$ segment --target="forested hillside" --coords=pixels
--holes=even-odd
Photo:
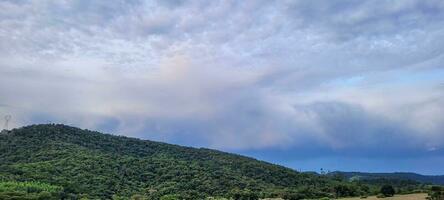
[[[341,172],[337,171],[339,172],[332,172],[332,174],[339,174],[343,176],[348,179],[372,180],[377,179],[388,179],[409,180],[416,181],[422,183],[436,184],[440,185],[444,185],[444,176],[436,176],[424,175],[413,173],[396,172],[394,173],[377,173],[355,172]]]
[[[50,195],[54,198],[75,199],[85,198],[102,199],[126,199],[132,197],[151,199],[172,199],[176,198],[187,199],[202,199],[208,197],[232,197],[236,199],[256,199],[260,197],[283,197],[287,199],[312,198],[330,196],[356,196],[363,195],[373,192],[369,186],[358,183],[346,182],[337,178],[297,172],[291,169],[242,156],[208,149],[199,149],[125,137],[109,135],[62,125],[34,125],[0,133],[0,183],[11,187],[0,188],[0,195],[10,195],[11,189],[24,187],[15,187],[29,184],[51,189],[45,190],[38,189],[34,195]],[[19,190],[19,194],[13,195],[27,195]]]

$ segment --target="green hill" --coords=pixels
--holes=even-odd
[[[377,194],[382,184],[395,184],[397,191],[408,192],[423,186],[415,182],[374,181],[370,182],[348,181],[337,175],[321,175],[314,173],[301,173],[291,169],[239,155],[208,149],[187,147],[106,134],[67,126],[66,125],[35,125],[0,132],[0,199],[146,199],[161,200],[184,199],[191,200],[212,197],[231,198],[237,200],[253,200],[266,197],[281,197],[285,199],[295,199],[329,197],[341,197]]]
[[[175,194],[187,199],[203,198],[209,196],[216,196],[227,197],[231,195],[246,195],[250,194],[265,196],[273,196],[280,195],[285,191],[304,191],[309,197],[326,196],[331,190],[332,180],[316,175],[297,172],[291,169],[242,156],[208,149],[200,149],[106,134],[76,128],[63,125],[33,125],[0,133],[0,180],[5,181],[31,182],[35,181],[46,184],[63,187],[65,198],[74,199],[84,197],[106,199],[122,197],[127,198],[137,194],[155,199],[168,194]]]
[[[441,175],[439,176],[421,175],[421,174],[406,172],[382,173],[377,173],[355,172],[342,172],[338,171],[336,172],[332,172],[332,174],[339,174],[343,176],[348,179],[372,180],[377,179],[387,179],[408,180],[417,181],[417,182],[429,184],[444,185],[444,176]]]

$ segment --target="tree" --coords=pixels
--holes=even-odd
[[[429,191],[429,195],[428,199],[433,200],[444,200],[444,189],[442,187],[438,186],[432,186],[430,192]]]
[[[299,200],[304,198],[305,197],[301,194],[294,192],[287,192],[283,194],[282,198],[285,200]]]
[[[348,186],[344,184],[339,184],[335,186],[334,187],[335,194],[337,198],[340,197],[345,197],[350,196],[350,190]]]
[[[135,194],[137,195],[133,195],[131,196],[131,200],[145,200],[148,199],[143,196],[143,195]]]
[[[230,196],[235,200],[258,200],[259,198],[259,197],[256,193],[249,190],[235,190],[233,191],[232,191]]]
[[[165,195],[161,197],[160,200],[179,200],[180,199],[178,195]]]
[[[387,197],[390,197],[394,195],[395,193],[395,192],[394,188],[390,185],[385,185],[381,187],[380,193]]]

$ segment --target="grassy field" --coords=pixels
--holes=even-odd
[[[377,198],[374,196],[369,197],[364,200],[425,200],[427,196],[427,194],[423,193],[422,194],[418,194],[400,195],[396,195],[393,197],[381,198]],[[356,198],[344,198],[340,200],[363,200],[358,197]]]

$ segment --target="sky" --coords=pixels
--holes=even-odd
[[[101,1],[79,0],[0,0],[0,116],[12,115],[9,128],[41,123],[60,123],[115,134],[189,146],[211,148],[250,156],[303,171],[335,170],[380,172],[409,171],[427,174],[444,174],[444,2],[440,0],[338,0],[320,1],[261,0],[241,1],[233,0],[195,1],[173,0],[152,1],[132,0]]]

